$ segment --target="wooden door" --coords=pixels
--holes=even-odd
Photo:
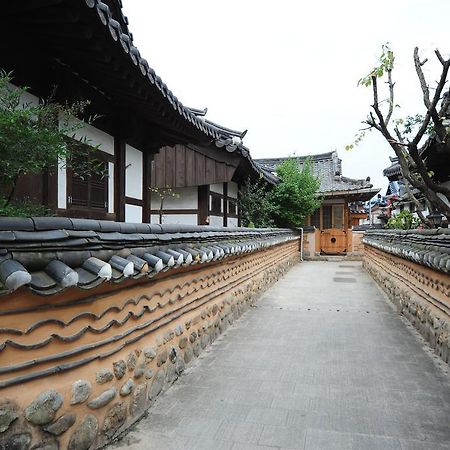
[[[339,254],[346,253],[347,249],[347,234],[346,230],[335,228],[330,228],[321,232],[321,252],[327,254],[334,255]]]

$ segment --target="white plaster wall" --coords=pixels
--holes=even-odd
[[[229,182],[228,185],[228,197],[236,198],[237,200],[238,196],[238,184],[234,182]]]
[[[89,124],[86,124],[79,120],[74,118],[69,118],[69,125],[78,126],[82,126],[82,128],[78,129],[73,133],[69,133],[71,137],[84,142],[89,145],[93,147],[97,147],[99,150],[114,156],[114,137],[93,126]],[[60,126],[65,119],[61,116],[59,119]]]
[[[215,216],[211,215],[210,218],[210,225],[213,226],[219,227],[223,227],[223,217],[219,216]]]
[[[189,187],[187,188],[181,188],[173,189],[173,192],[179,195],[179,198],[171,197],[166,197],[164,201],[163,209],[198,209],[198,196],[197,187]],[[152,192],[151,195],[151,209],[160,209],[160,198],[157,194]]]
[[[65,163],[66,163],[65,159],[58,162],[57,183],[57,207],[61,209],[67,209],[67,180]]]
[[[114,213],[114,163],[110,162],[108,162],[108,213]]]
[[[134,205],[126,204],[125,207],[125,222],[134,223],[142,223],[142,207]]]
[[[28,92],[24,92],[21,94],[19,108],[29,105],[36,106],[38,106],[40,102],[40,98]],[[20,88],[12,83],[8,83],[8,87],[12,90],[16,90]]]
[[[132,198],[141,199],[143,198],[143,156],[142,152],[127,144],[126,146],[125,159],[125,195]]]
[[[233,227],[237,227],[238,225],[238,219],[236,218],[227,218],[227,226]]]
[[[196,214],[164,214],[162,220],[162,224],[177,224],[198,225],[198,219]],[[151,223],[159,223],[159,215],[152,214],[151,217]]]
[[[221,194],[223,194],[223,184],[221,183],[217,183],[219,184],[211,184],[210,187],[210,191]]]

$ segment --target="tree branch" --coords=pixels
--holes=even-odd
[[[443,194],[450,200],[450,189],[442,184],[439,184],[433,181],[424,162],[422,157],[419,154],[417,147],[410,145],[409,148],[409,153],[417,167],[422,178],[425,184],[431,189],[436,192],[439,192]]]
[[[414,58],[417,74],[419,78],[424,97],[424,103],[427,108],[427,112],[421,126],[412,142],[413,145],[417,146],[425,133],[429,124],[431,118],[436,132],[441,140],[446,136],[446,131],[436,110],[437,104],[441,98],[441,94],[446,82],[448,73],[450,66],[450,60],[443,60],[442,56],[438,56],[443,66],[439,82],[438,82],[433,99],[430,102],[429,94],[429,90],[424,77],[421,67],[421,63],[418,54],[418,50],[417,46],[414,50]]]
[[[431,224],[430,223],[425,217],[422,212],[419,208],[421,207],[420,203],[415,196],[412,191],[408,182],[407,181],[404,185],[407,193],[412,202],[414,203],[417,209],[416,212],[419,217],[421,221],[426,227],[431,228]]]
[[[389,108],[388,113],[385,120],[386,126],[388,125],[392,115],[394,106],[394,87],[395,83],[392,82],[392,70],[388,70],[388,76],[389,96]]]
[[[437,48],[435,51],[435,53],[438,59],[444,67],[446,61],[445,61],[440,52]]]
[[[398,126],[395,126],[394,130],[397,136],[399,142],[404,143],[404,139],[399,129],[398,130]]]

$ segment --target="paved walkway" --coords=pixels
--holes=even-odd
[[[306,262],[296,266],[232,327],[201,355],[194,365],[156,403],[149,414],[113,449],[143,450],[158,449],[200,450],[293,448],[310,450],[367,449],[435,450],[450,449],[450,383],[444,365],[439,363],[416,334],[393,310],[358,262]]]

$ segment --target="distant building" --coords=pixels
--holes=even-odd
[[[417,216],[417,212],[421,211],[425,218],[432,213],[424,195],[418,189],[411,186],[404,178],[402,174],[400,165],[397,157],[390,157],[391,165],[383,170],[383,175],[388,178],[389,184],[387,196],[388,200],[388,215],[395,215],[405,210],[409,210]],[[438,184],[450,187],[450,164],[449,155],[444,144],[438,141],[437,136],[431,135],[420,151],[420,155],[432,177],[433,181]],[[419,205],[414,202],[409,195],[407,186],[418,201]],[[444,202],[449,203],[443,194],[437,193]]]
[[[422,193],[418,190],[412,187],[409,188],[419,203],[419,208],[412,200],[406,188],[407,181],[402,177],[400,166],[397,158],[391,157],[391,165],[383,170],[383,175],[387,177],[389,181],[389,185],[387,191],[387,206],[386,213],[388,217],[394,216],[405,210],[412,212],[413,214],[417,216],[417,211],[421,211],[426,218],[430,212],[427,203]]]
[[[306,225],[314,226],[320,232],[320,239],[316,239],[316,252],[331,254],[347,253],[351,247],[351,229],[354,225],[358,225],[360,220],[368,216],[363,208],[362,203],[368,200],[378,193],[380,189],[373,188],[369,178],[363,179],[351,179],[342,175],[342,162],[336,151],[308,156],[294,157],[301,168],[307,159],[311,160],[314,173],[321,181],[319,195],[324,198],[322,205],[312,216],[307,218]],[[257,164],[266,171],[276,174],[276,167],[289,158],[256,159]]]

